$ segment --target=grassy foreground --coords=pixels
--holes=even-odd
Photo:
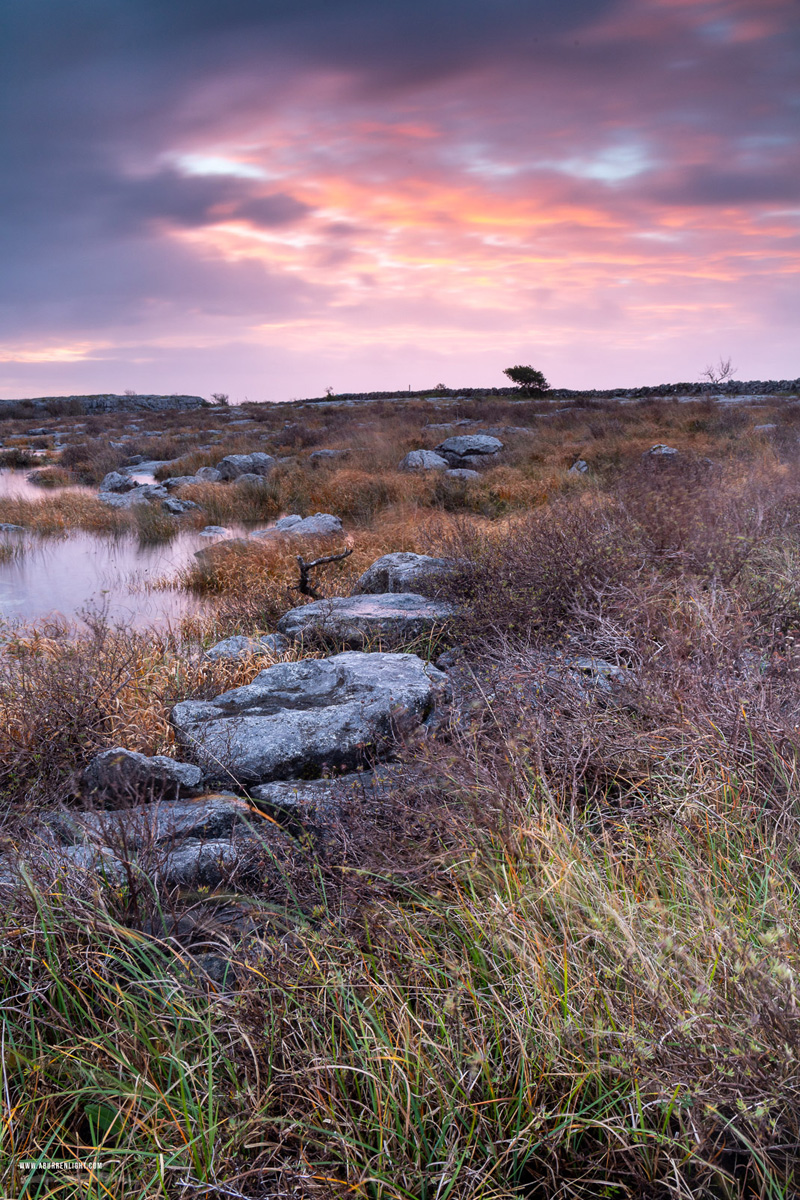
[[[325,581],[344,594],[355,572],[381,551],[410,548],[447,553],[461,564],[449,587],[464,609],[452,639],[463,647],[453,720],[437,739],[405,747],[394,789],[369,811],[352,804],[319,846],[297,829],[270,843],[261,883],[236,893],[170,893],[132,873],[123,885],[32,868],[1,918],[2,1187],[5,1195],[174,1198],[295,1196],[417,1200],[482,1198],[786,1198],[797,1195],[800,1170],[798,760],[800,588],[800,494],[795,429],[787,417],[776,445],[743,428],[726,444],[718,427],[666,467],[607,456],[586,479],[565,478],[546,503],[488,512],[433,503],[366,513],[353,534],[355,554]],[[0,679],[0,756],[8,843],[26,813],[70,798],[73,774],[98,747],[119,742],[151,752],[169,751],[168,705],[184,695],[206,696],[251,677],[256,663],[204,665],[182,639],[109,630],[100,624],[78,639],[45,629],[7,644]],[[215,624],[189,630],[196,639],[231,630],[268,629],[287,594],[291,554],[280,547],[256,561],[223,560],[184,581],[216,598]],[[551,674],[555,655],[597,655],[623,669],[611,692]],[[77,1176],[23,1168],[25,1161],[78,1159],[102,1164]],[[739,423],[739,414],[703,415],[687,405],[673,420]],[[262,931],[242,939],[230,914]],[[661,440],[643,425],[641,443]],[[594,440],[624,436],[613,426]]]

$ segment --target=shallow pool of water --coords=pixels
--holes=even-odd
[[[41,538],[32,534],[0,534],[0,542],[19,548],[19,553],[0,565],[0,619],[31,621],[58,614],[73,621],[88,607],[103,607],[112,623],[139,628],[169,625],[202,606],[195,598],[179,590],[149,591],[146,584],[172,575],[192,561],[195,551],[210,543],[196,531],[181,532],[166,545],[143,545],[135,536],[103,537],[76,530],[63,538]]]
[[[0,498],[9,498],[31,500],[41,500],[53,495],[64,491],[90,493],[97,490],[79,486],[75,486],[67,488],[44,488],[31,482],[27,477],[35,468],[28,468],[19,470],[4,468],[0,470]]]

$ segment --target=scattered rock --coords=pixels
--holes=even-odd
[[[199,506],[194,502],[187,499],[180,499],[176,497],[169,497],[162,501],[162,509],[174,515],[180,515],[191,510],[197,510]]]
[[[480,478],[480,473],[474,469],[461,467],[459,468],[450,468],[445,473],[447,478],[459,480],[466,482]]]
[[[435,450],[446,459],[451,467],[472,467],[475,463],[475,458],[479,460],[486,456],[496,455],[504,449],[504,443],[492,435],[476,433],[455,436],[445,439]],[[471,462],[464,462],[468,458]]]
[[[777,428],[777,424],[773,423],[763,423],[765,424],[760,424],[753,427],[753,432],[769,432],[773,431]]]
[[[11,523],[0,523],[0,532],[8,533],[11,532],[25,532],[25,527]]]
[[[330,449],[324,448],[312,452],[309,456],[309,461],[316,464],[347,457],[351,452],[347,449]]]
[[[398,552],[385,555],[378,559],[361,575],[352,591],[353,595],[415,592],[425,594],[433,588],[451,568],[452,563],[446,559],[408,552]]]
[[[219,526],[209,525],[204,528],[200,533],[200,536],[208,538],[215,537],[228,537],[231,532],[228,528]]]
[[[324,513],[317,513],[304,519],[298,515],[289,515],[280,519],[272,526],[266,529],[253,531],[249,536],[258,539],[266,538],[279,534],[290,534],[294,536],[330,536],[341,534],[343,529],[341,518],[332,514]]]
[[[250,454],[229,455],[223,458],[217,465],[220,479],[224,481],[233,480],[244,474],[250,473],[260,476],[268,475],[276,465],[276,461],[274,457],[264,452],[255,452]]]
[[[654,444],[648,451],[643,452],[642,458],[648,458],[661,459],[672,458],[679,455],[679,451],[676,449],[664,444]]]
[[[246,472],[238,476],[233,482],[238,487],[254,487],[261,488],[265,486],[267,481],[264,475],[260,475],[253,472]]]
[[[193,484],[197,482],[196,476],[178,476],[172,477],[163,481],[163,486],[170,492],[174,491],[181,487]]]
[[[274,654],[284,653],[290,646],[289,640],[281,634],[269,634],[262,637],[249,637],[241,635],[236,635],[223,640],[208,649],[203,656],[206,660],[214,661],[225,660],[235,660],[251,654],[261,654],[265,653]]]
[[[222,474],[216,467],[204,466],[197,470],[194,477],[196,481],[203,482],[220,482],[223,478]]]
[[[151,757],[119,747],[114,747],[99,754],[87,765],[82,777],[83,790],[88,794],[100,800],[125,800],[129,802],[147,799],[177,798],[181,795],[193,794],[202,786],[203,772],[199,767],[163,756]]]
[[[129,508],[139,504],[147,503],[153,500],[164,500],[169,496],[165,488],[159,485],[141,484],[124,494],[105,492],[98,493],[98,500],[109,506],[119,508]]]
[[[588,470],[588,464],[585,460],[579,459],[570,467],[568,474],[585,474]]]
[[[439,454],[430,450],[421,449],[411,451],[405,455],[398,465],[398,470],[405,471],[414,471],[437,470],[446,471],[449,465],[448,461]]]
[[[100,485],[101,492],[120,493],[128,492],[132,490],[136,487],[136,483],[128,476],[119,472],[113,471],[105,475]]]
[[[391,755],[397,740],[432,721],[438,708],[450,697],[447,676],[415,655],[346,652],[329,658],[277,664],[259,673],[251,684],[222,694],[213,701],[184,701],[173,708],[171,718],[180,744],[190,746],[214,778],[246,784],[311,776],[325,771],[357,768],[373,758]]]

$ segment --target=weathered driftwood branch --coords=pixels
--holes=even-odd
[[[315,599],[323,598],[320,594],[312,585],[309,578],[309,572],[314,568],[343,560],[352,554],[353,550],[349,548],[342,552],[322,557],[306,562],[301,555],[297,556],[300,573],[299,581],[296,590]]]

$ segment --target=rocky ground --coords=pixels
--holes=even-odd
[[[6,1117],[28,1148],[103,1156],[105,1195],[598,1196],[790,1196],[797,1163],[797,827],[800,404],[792,394],[758,394],[547,400],[509,395],[333,398],[288,406],[53,413],[47,424],[16,414],[0,427],[5,463],[39,476],[42,499],[0,500],[5,522],[50,537],[74,529],[168,539],[184,527],[209,535],[190,569],[162,586],[193,590],[208,607],[170,632],[50,624],[4,631],[0,664],[2,962]]]

